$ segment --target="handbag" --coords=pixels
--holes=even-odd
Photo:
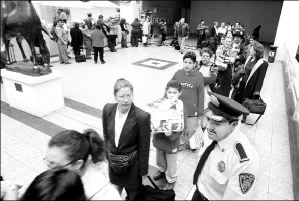
[[[252,99],[246,98],[243,103],[243,106],[247,108],[248,109],[250,113],[259,114],[259,116],[253,124],[248,123],[244,122],[245,124],[249,125],[253,125],[258,122],[258,121],[264,113],[266,109],[266,103],[262,100],[260,96],[259,97],[258,99]]]
[[[86,58],[85,55],[76,55],[75,58],[75,60],[77,63],[82,62],[86,62]]]
[[[130,153],[125,155],[118,155],[110,153],[108,153],[108,155],[109,167],[116,173],[121,174],[125,174],[129,173],[130,170],[133,164],[136,160],[137,151],[134,151]]]
[[[252,99],[246,98],[243,103],[243,106],[247,108],[248,109],[250,113],[259,114],[263,115],[266,109],[266,105],[267,106],[265,102],[259,97],[259,99]]]
[[[138,196],[138,200],[143,200],[160,201],[174,201],[175,199],[175,193],[173,189],[168,190],[164,190],[160,189],[159,188],[154,182],[151,177],[147,175],[147,177],[151,183],[154,187],[152,187],[148,185],[141,185],[139,191]]]

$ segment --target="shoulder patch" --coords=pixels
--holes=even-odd
[[[239,176],[239,182],[242,193],[245,194],[250,190],[254,182],[255,178],[255,176],[249,173],[241,173]]]
[[[239,157],[240,163],[247,161],[249,161],[249,158],[248,158],[244,149],[241,143],[240,142],[236,142],[238,143],[235,143],[235,150],[237,154]]]

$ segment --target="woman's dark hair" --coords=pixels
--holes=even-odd
[[[126,87],[130,88],[133,93],[133,85],[127,80],[123,78],[121,78],[117,80],[114,86],[114,95],[116,95],[116,94],[121,88],[125,88]]]
[[[183,62],[186,58],[190,58],[193,62],[196,62],[196,54],[194,52],[188,51],[183,57]]]
[[[54,146],[62,148],[68,155],[69,161],[74,162],[81,159],[85,162],[90,154],[93,162],[96,163],[104,160],[105,158],[106,152],[102,138],[100,137],[98,133],[91,129],[87,129],[82,134],[74,130],[65,130],[60,132],[51,138],[48,144],[49,148]]]
[[[126,23],[126,19],[125,18],[121,18],[120,23],[121,24],[125,24]]]
[[[170,80],[167,84],[165,89],[166,91],[170,88],[174,88],[178,90],[180,93],[182,89],[182,88],[181,84],[176,80]]]
[[[260,43],[256,41],[254,41],[252,45],[253,48],[256,53],[256,58],[257,60],[264,57],[264,46]]]
[[[77,22],[74,23],[74,28],[77,29],[79,29],[79,23]]]
[[[202,54],[204,53],[208,53],[210,57],[212,57],[214,53],[213,52],[209,47],[205,47],[201,49],[200,52],[200,56],[204,55]]]
[[[81,178],[76,172],[63,168],[55,168],[46,171],[37,176],[32,182],[29,186],[24,194],[20,200],[23,201],[47,201],[45,200],[60,201],[68,200],[77,201],[82,201],[87,200]]]

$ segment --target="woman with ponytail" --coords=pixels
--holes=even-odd
[[[86,196],[88,200],[122,200],[117,190],[109,181],[108,168],[107,161],[105,160],[106,154],[103,141],[97,132],[91,129],[88,129],[82,133],[72,130],[65,130],[60,132],[51,138],[48,144],[48,148],[45,159],[44,159],[49,169],[56,168],[58,167],[76,171],[81,177],[84,187]]]

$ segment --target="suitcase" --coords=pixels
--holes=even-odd
[[[86,62],[86,56],[84,55],[79,55],[75,56],[75,61],[79,63],[80,62]]]

